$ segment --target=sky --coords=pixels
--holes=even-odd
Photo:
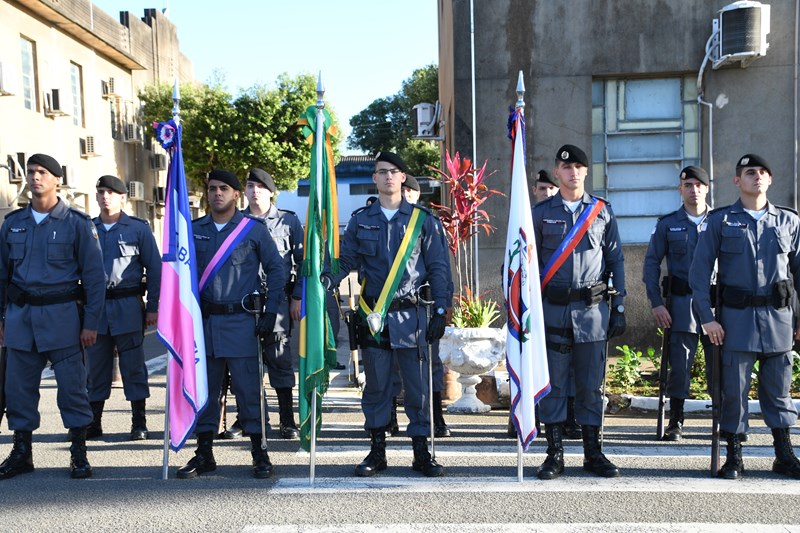
[[[346,149],[345,139],[350,130],[349,119],[377,99],[396,94],[415,69],[438,63],[437,0],[227,0],[93,0],[94,5],[116,18],[121,10],[141,18],[145,8],[168,9],[167,16],[176,25],[181,51],[192,61],[196,80],[206,82],[218,71],[224,75],[226,88],[233,94],[257,84],[272,85],[279,74],[322,73],[326,101],[336,113],[343,131],[341,148],[346,155],[358,152]]]

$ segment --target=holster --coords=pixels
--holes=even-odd
[[[358,349],[362,341],[362,334],[361,319],[357,311],[349,310],[345,314],[345,321],[347,326],[350,350],[353,351]]]

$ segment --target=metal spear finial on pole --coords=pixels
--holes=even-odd
[[[516,108],[521,110],[525,107],[524,98],[525,89],[522,70],[520,70],[518,75],[517,88],[516,86],[517,101],[515,105]]]
[[[173,119],[176,124],[180,124],[180,98],[179,83],[176,77],[174,84],[173,93],[173,107],[172,111],[173,115]]]

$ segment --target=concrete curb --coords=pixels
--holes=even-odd
[[[623,394],[622,397],[630,400],[630,407],[632,408],[650,411],[658,411],[658,397],[643,397]],[[711,400],[687,399],[684,405],[684,412],[700,412],[711,413]],[[748,409],[750,414],[761,414],[760,405],[758,400],[750,400],[748,403]],[[800,411],[800,400],[795,399],[793,402],[797,410]],[[666,408],[669,409],[669,398],[666,399],[667,404]]]

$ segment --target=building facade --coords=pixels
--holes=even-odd
[[[168,157],[161,148],[148,140],[140,116],[139,89],[149,84],[193,81],[192,64],[180,51],[176,28],[159,10],[147,9],[141,19],[128,12],[121,12],[118,19],[94,7],[90,0],[2,0],[0,4],[0,134],[0,215],[27,204],[29,195],[24,182],[26,157],[40,151],[52,155],[65,167],[65,177],[59,195],[73,206],[93,215],[99,212],[94,196],[96,179],[105,174],[117,175],[130,187],[126,213],[149,220],[158,236],[162,231],[163,195]]]
[[[510,147],[506,127],[509,107],[515,103],[518,72],[524,73],[527,129],[527,168],[530,175],[542,168],[553,169],[555,150],[565,142],[582,147],[592,160],[586,189],[609,200],[618,217],[625,248],[629,332],[621,341],[641,347],[658,343],[641,279],[642,259],[656,218],[679,207],[678,174],[683,166],[694,164],[708,168],[713,179],[709,201],[715,206],[728,205],[739,196],[732,182],[737,157],[755,151],[771,162],[774,178],[769,197],[776,204],[797,208],[798,80],[798,1],[780,0],[769,3],[769,16],[759,11],[762,32],[768,30],[766,54],[713,67],[713,57],[706,58],[706,52],[716,46],[713,22],[732,0],[492,0],[439,0],[440,38],[440,99],[442,103],[446,148],[471,157],[475,130],[477,161],[499,171],[491,178],[491,188],[510,190]],[[503,237],[480,240],[481,287],[500,295],[500,280],[492,274],[503,260]],[[486,204],[494,224],[504,235],[511,198],[495,196]],[[476,119],[473,125],[470,13],[474,19],[475,94]],[[737,28],[727,19],[720,38],[736,38]]]

